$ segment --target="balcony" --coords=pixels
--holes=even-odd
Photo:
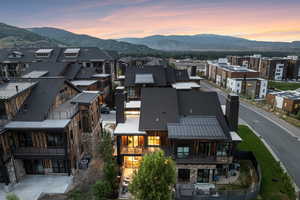
[[[124,146],[122,147],[121,148],[121,154],[132,155],[141,155],[147,153],[147,151],[145,147],[128,147]]]
[[[24,159],[28,158],[32,159],[37,158],[56,158],[56,159],[60,158],[64,158],[66,154],[65,153],[65,149],[61,148],[44,148],[26,147],[18,147],[13,153],[16,159]]]

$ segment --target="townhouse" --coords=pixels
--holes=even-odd
[[[247,68],[247,67],[231,65],[227,62],[227,59],[220,59],[216,61],[208,61],[208,68],[207,73],[208,71],[207,77],[218,85],[228,90],[237,94],[241,94],[247,96],[251,98],[258,98],[262,99],[266,97],[268,81],[259,77],[259,72]]]
[[[292,114],[298,114],[296,113],[300,112],[300,89],[291,91],[272,92],[268,93],[267,98],[266,96],[267,103],[277,109],[279,109]]]
[[[256,55],[248,56],[227,56],[228,60],[228,62],[232,65],[237,65],[246,67],[253,70],[261,72],[260,73],[260,77],[265,79],[272,80],[276,80],[297,79],[300,77],[300,61],[297,56],[277,57],[273,57],[271,58],[267,57],[263,57],[258,54],[254,54]]]
[[[233,154],[237,144],[242,140],[235,131],[237,130],[239,105],[239,97],[235,95],[229,95],[227,101],[226,114],[223,113],[217,94],[214,92],[206,92],[195,90],[177,90],[174,88],[163,88],[154,87],[141,89],[141,103],[136,106],[136,112],[131,112],[126,101],[126,95],[122,87],[116,92],[116,120],[117,124],[114,134],[116,145],[115,155],[123,170],[123,178],[128,179],[132,176],[133,171],[137,169],[144,154],[158,150],[163,150],[165,154],[172,157],[176,161],[177,177],[177,183],[210,183],[218,181],[222,177],[228,177],[229,165],[233,163]]]
[[[190,77],[187,70],[180,70],[167,66],[160,66],[162,65],[154,66],[150,66],[144,65],[140,67],[127,67],[126,72],[124,78],[124,85],[127,92],[127,96],[128,100],[140,100],[141,96],[141,89],[147,87],[173,87],[179,89],[199,89],[200,85],[196,82],[199,81],[196,76]]]
[[[80,163],[84,160],[86,156],[93,157],[101,130],[100,121],[100,94],[93,92],[94,93],[84,92],[84,93],[65,78],[53,77],[24,78],[2,83],[0,86],[1,127],[0,140],[0,181],[10,185],[18,182],[27,174],[72,174],[81,166]]]

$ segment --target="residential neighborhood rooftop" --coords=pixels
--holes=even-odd
[[[0,99],[9,99],[26,90],[32,87],[37,83],[35,82],[10,82],[8,83],[4,83],[0,84]]]

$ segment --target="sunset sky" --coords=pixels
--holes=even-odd
[[[39,27],[44,26],[62,28],[77,33],[90,35],[101,38],[142,37],[156,34],[169,35],[176,35],[209,33],[236,36],[250,39],[270,41],[289,41],[300,40],[300,0],[186,0],[1,0],[0,7],[0,22],[21,27]]]

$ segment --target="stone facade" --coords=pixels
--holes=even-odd
[[[187,165],[176,165],[176,174],[178,174],[178,170],[181,169],[189,169],[190,171],[190,183],[197,183],[198,170],[201,169],[210,169],[210,173],[209,182],[212,182],[213,178],[213,169],[216,169],[216,165],[193,165],[189,164]]]

